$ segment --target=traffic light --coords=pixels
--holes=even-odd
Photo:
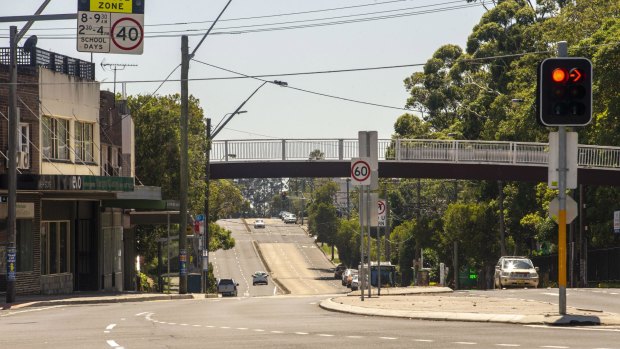
[[[592,114],[592,64],[588,59],[583,58],[563,57],[565,58],[547,58],[539,65],[537,94],[538,104],[538,122],[546,126],[584,126],[591,122]]]

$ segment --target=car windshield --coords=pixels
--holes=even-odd
[[[503,268],[508,269],[529,269],[533,268],[533,266],[530,260],[524,259],[521,259],[517,260],[505,260],[503,264]]]

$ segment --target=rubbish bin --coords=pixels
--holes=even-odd
[[[187,292],[190,293],[201,293],[201,274],[197,273],[192,273],[187,275]]]
[[[421,269],[417,271],[416,278],[416,285],[419,286],[429,286],[429,270],[427,269]]]

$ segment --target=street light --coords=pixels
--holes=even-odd
[[[228,116],[234,114],[232,113],[228,113],[224,115],[224,116],[218,123],[214,128],[214,129],[218,129],[220,125]],[[245,110],[243,110],[238,112],[235,114],[240,114],[247,113],[247,111]]]
[[[230,116],[222,118],[224,121],[215,128],[213,133],[211,133],[211,119],[207,117],[206,130],[206,154],[205,177],[206,189],[204,207],[205,226],[203,244],[203,271],[202,276],[204,293],[207,293],[209,285],[208,280],[208,261],[209,239],[209,198],[210,192],[209,188],[210,184],[210,161],[211,141],[226,125],[235,115],[246,111],[240,111],[250,98],[261,88],[268,83],[272,83],[279,86],[284,87],[288,86],[288,83],[277,80],[272,81],[265,81],[243,102],[239,106],[234,112],[230,113]],[[226,159],[227,161],[229,156],[237,154],[225,154]]]

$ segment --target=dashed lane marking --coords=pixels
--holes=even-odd
[[[378,337],[381,339],[390,340],[395,340],[399,338],[394,337]]]
[[[509,347],[520,347],[520,345],[518,344],[505,344],[501,343],[503,344],[495,344],[496,346]]]
[[[106,341],[109,346],[116,349],[123,349],[123,347],[122,347],[113,340],[108,340]]]
[[[452,342],[453,344],[466,345],[475,345],[478,343],[474,342]]]
[[[546,348],[563,349],[567,349],[571,347],[563,346],[540,346],[540,348]]]

